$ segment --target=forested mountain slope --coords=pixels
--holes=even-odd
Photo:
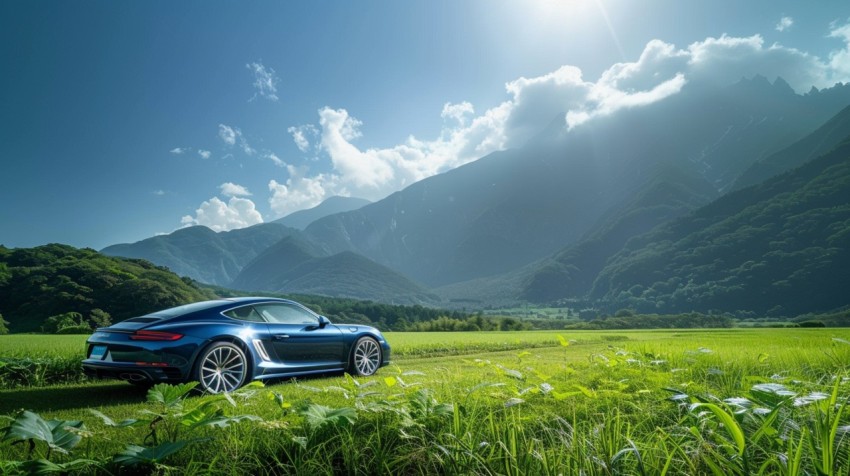
[[[52,244],[33,248],[10,249],[0,246],[0,313],[10,324],[10,330],[14,332],[38,331],[47,317],[74,311],[86,318],[95,308],[105,311],[116,321],[178,305],[213,298],[213,294],[198,287],[188,279],[182,279],[168,270],[143,260],[108,257],[90,249],[78,249],[65,245]]]
[[[623,250],[610,260],[594,283],[590,296],[613,307],[631,307],[642,311],[659,310],[670,312],[695,310],[750,311],[761,313],[789,315],[830,310],[850,303],[848,286],[850,279],[850,136],[833,151],[802,166],[758,185],[731,193],[689,215],[630,241]]]

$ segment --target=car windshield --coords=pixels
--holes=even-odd
[[[159,311],[146,315],[146,316],[165,318],[174,317],[211,308],[227,303],[227,301],[219,300],[215,300],[213,301],[206,301],[188,304],[175,307]]]

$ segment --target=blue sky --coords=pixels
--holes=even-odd
[[[205,2],[23,1],[0,1],[0,156],[3,180],[0,189],[0,245],[22,247],[54,242],[99,248],[121,242],[131,242],[197,223],[224,230],[275,219],[336,194],[378,199],[422,178],[450,169],[496,150],[515,147],[565,111],[572,126],[669,97],[694,80],[729,82],[759,73],[771,79],[781,75],[799,92],[850,80],[850,1],[742,1],[526,0]]]

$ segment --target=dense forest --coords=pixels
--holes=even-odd
[[[56,331],[68,327],[90,327],[120,320],[180,304],[212,298],[213,294],[187,278],[181,278],[168,270],[143,260],[108,257],[90,249],[81,249],[59,244],[51,244],[32,248],[20,248],[10,249],[0,246],[0,314],[8,321],[10,332]]]

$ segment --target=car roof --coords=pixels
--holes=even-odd
[[[263,302],[271,302],[294,303],[294,301],[279,298],[261,297],[237,297],[235,298],[226,298],[197,302],[166,309],[147,314],[145,317],[171,318],[219,308],[224,309],[240,304],[246,305]]]

